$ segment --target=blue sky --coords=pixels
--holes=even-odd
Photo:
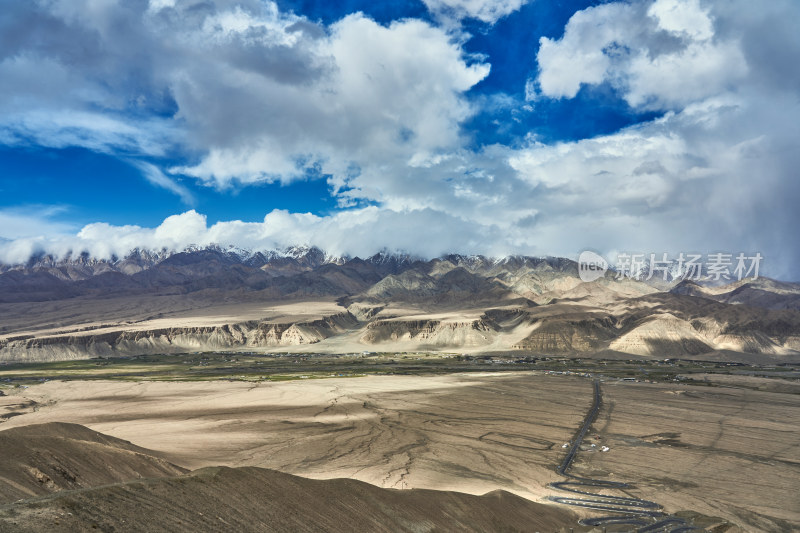
[[[431,256],[447,252],[575,256],[586,247],[612,257],[618,252],[761,252],[775,277],[800,278],[800,249],[789,230],[796,222],[799,97],[797,3],[788,0],[761,4],[703,0],[639,0],[607,2],[525,0],[309,1],[217,0],[205,3],[177,0],[12,2],[0,18],[0,261],[13,262],[42,251],[59,255],[84,250],[100,257],[135,247],[174,248],[207,243],[266,248],[310,243],[340,253],[364,255],[385,248]]]
[[[166,217],[191,207],[207,215],[210,223],[235,219],[260,222],[266,213],[276,208],[324,215],[338,209],[323,176],[289,183],[261,183],[245,188],[212,188],[188,181],[183,184],[191,191],[194,201],[186,202],[176,195],[147,181],[135,164],[137,154],[95,151],[77,146],[54,148],[33,143],[22,147],[16,145],[0,147],[2,207],[50,205],[62,208],[54,218],[79,227],[100,220],[117,225],[132,224],[156,226]],[[466,53],[486,55],[492,67],[490,74],[465,93],[467,98],[478,100],[500,94],[524,101],[526,80],[536,72],[535,56],[540,36],[558,38],[563,32],[565,23],[574,12],[597,3],[583,2],[532,2],[492,24],[473,19],[466,19],[463,30],[471,35],[464,47]],[[576,99],[542,102],[536,112],[520,111],[519,105],[504,109],[490,109],[477,113],[462,125],[464,134],[469,137],[473,148],[492,143],[514,144],[532,131],[551,141],[580,139],[618,130],[622,127],[651,118],[651,114],[634,111],[608,87],[583,90]],[[276,3],[280,8],[329,25],[351,13],[362,12],[382,25],[408,18],[421,18],[436,24],[422,1],[396,2],[349,1],[345,2],[287,1]],[[164,167],[187,164],[193,155],[179,152],[168,158],[142,158]],[[120,205],[121,196],[129,202]]]
[[[275,208],[323,213],[336,209],[336,204],[324,179],[301,180],[285,186],[279,183],[254,185],[244,189],[232,187],[223,190],[187,183],[194,200],[187,202],[173,192],[150,183],[131,159],[77,147],[55,148],[36,146],[23,149],[5,147],[0,152],[0,161],[4,170],[2,185],[3,206],[12,207],[29,206],[32,212],[42,206],[59,207],[58,212],[53,218],[80,227],[99,220],[117,225],[133,224],[156,226],[167,217],[191,207],[201,210],[213,221],[236,219],[256,221],[263,219],[266,212]]]

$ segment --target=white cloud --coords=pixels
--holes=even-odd
[[[196,165],[172,169],[223,187],[231,181],[290,181],[302,176],[305,168],[319,164],[340,183],[346,179],[354,162],[360,166],[383,165],[394,159],[404,167],[408,161],[423,161],[439,152],[459,147],[458,125],[472,113],[462,94],[488,74],[488,65],[467,64],[459,45],[443,30],[418,20],[406,20],[382,26],[360,14],[344,17],[330,28],[330,36],[315,42],[313,62],[330,67],[322,75],[303,84],[287,86],[281,82],[223,64],[218,74],[206,78],[201,86],[182,81],[176,85],[175,93],[185,119],[201,131],[225,131],[227,135],[208,139],[208,154]],[[208,102],[215,94],[236,94],[236,99],[208,109]],[[239,126],[235,132],[230,130],[231,121]]]
[[[361,14],[349,15],[327,27],[279,10],[275,2],[247,1],[233,5],[223,1],[200,4],[184,1],[137,4],[82,1],[14,5],[11,15],[28,24],[11,38],[0,55],[0,142],[7,144],[33,143],[53,147],[80,146],[99,151],[155,156],[176,151],[195,156],[193,162],[171,169],[223,189],[236,183],[290,181],[302,177],[307,169],[323,165],[341,184],[356,166],[385,165],[386,159],[418,162],[459,147],[458,125],[473,113],[463,94],[488,74],[489,65],[468,60],[457,35],[422,20],[402,20],[383,26]]]
[[[152,12],[156,12],[162,10],[160,9],[175,7],[176,0],[150,0],[148,10]]]
[[[458,20],[465,18],[479,19],[483,22],[492,24],[518,10],[530,0],[423,0],[428,9],[437,16],[448,17]]]
[[[730,42],[722,43],[699,42],[691,44],[678,53],[663,54],[651,59],[643,54],[633,57],[625,72],[627,83],[626,99],[631,106],[650,108],[679,107],[706,97],[715,95],[731,86],[744,77],[747,71],[745,61],[737,43]]]
[[[470,253],[487,252],[502,255],[513,251],[499,239],[496,246],[487,248],[484,241],[487,228],[479,228],[455,217],[427,209],[403,212],[368,207],[343,212],[327,217],[276,210],[267,214],[262,222],[224,221],[208,226],[206,217],[193,210],[168,217],[156,229],[136,226],[117,226],[101,223],[88,224],[76,234],[50,238],[41,236],[0,242],[0,262],[13,264],[26,261],[33,253],[45,251],[59,257],[85,252],[97,258],[122,257],[135,248],[179,251],[191,246],[228,245],[257,250],[281,249],[299,244],[314,245],[334,254],[367,257],[386,247],[384,235],[394,233],[391,245],[395,250],[404,250],[432,257],[452,251],[452,233],[457,230],[460,237],[458,249]],[[496,237],[500,236],[498,229],[488,228]],[[428,239],[419,239],[423,233]]]
[[[618,90],[632,107],[651,109],[678,109],[692,102],[715,95],[742,81],[747,76],[747,64],[736,35],[717,39],[713,30],[714,17],[695,0],[658,0],[654,2],[610,3],[580,11],[570,18],[562,38],[555,40],[542,37],[537,58],[539,65],[538,83],[543,95],[555,98],[573,98],[583,84],[592,85],[608,82]]]
[[[116,117],[111,114],[93,111],[81,111],[66,109],[40,109],[20,111],[13,108],[9,104],[7,112],[0,114],[0,143],[13,146],[35,144],[52,148],[64,148],[78,146],[102,153],[114,153],[120,151],[152,156],[162,156],[173,141],[173,137],[176,133],[174,127],[158,119],[129,120],[121,116]]]
[[[707,10],[702,9],[698,0],[657,0],[650,7],[647,12],[649,16],[656,19],[658,27],[669,32],[678,34],[683,33],[695,40],[708,40],[714,35],[711,19]]]
[[[510,162],[529,182],[538,184],[548,202],[538,218],[543,233],[598,250],[630,249],[651,252],[716,249],[760,251],[772,262],[772,274],[798,279],[800,250],[786,238],[783,228],[796,226],[800,189],[790,169],[799,163],[800,107],[797,98],[800,85],[788,57],[800,49],[798,34],[790,36],[783,21],[800,17],[800,5],[788,2],[753,5],[743,2],[658,1],[654,2],[611,3],[575,13],[560,40],[543,40],[539,54],[538,97],[573,98],[582,84],[611,83],[633,108],[673,110],[658,119],[602,137],[552,145],[534,144],[515,153]]]
[[[184,204],[188,205],[192,205],[196,203],[194,196],[188,188],[178,182],[173,178],[166,176],[159,168],[152,164],[140,161],[134,163],[140,170],[147,181],[156,186],[169,191],[180,197]]]
[[[220,188],[265,181],[292,181],[310,166],[332,175],[330,183],[343,205],[355,205],[328,217],[274,210],[261,222],[225,221],[209,226],[204,216],[192,211],[172,217],[156,228],[94,224],[79,231],[42,226],[41,232],[2,236],[13,240],[0,244],[0,262],[43,248],[59,255],[73,250],[122,255],[130,248],[216,244],[267,248],[313,243],[334,253],[367,255],[387,246],[429,256],[447,251],[573,255],[584,248],[654,252],[706,251],[710,248],[761,252],[786,275],[800,276],[800,249],[788,230],[799,225],[800,186],[794,176],[800,165],[800,72],[797,68],[799,4],[791,0],[767,2],[674,0],[611,2],[574,13],[559,39],[543,39],[537,56],[539,73],[525,86],[528,98],[573,98],[583,85],[609,84],[637,111],[664,111],[654,120],[600,137],[550,144],[537,143],[535,130],[520,146],[490,146],[470,151],[459,129],[475,111],[465,93],[488,74],[488,58],[472,63],[463,50],[463,34],[414,19],[382,25],[361,15],[351,15],[327,27],[278,10],[274,3],[241,1],[233,9],[226,3],[153,2],[145,5],[66,1],[49,3],[48,32],[14,49],[0,60],[0,133],[3,142],[34,141],[49,146],[81,145],[104,151],[122,150],[129,157],[164,154],[178,147],[196,159],[173,170]],[[452,12],[490,22],[520,7],[516,3],[448,2]],[[153,173],[147,178],[181,196],[187,192],[176,177]],[[28,3],[12,3],[11,9],[22,10]]]

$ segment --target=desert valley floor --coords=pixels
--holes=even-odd
[[[598,513],[555,504],[548,499],[557,493],[547,484],[562,479],[555,469],[593,400],[591,379],[527,371],[519,372],[354,377],[253,383],[221,381],[175,382],[51,381],[27,387],[8,388],[0,399],[1,431],[57,421],[77,424],[150,450],[168,462],[191,470],[212,466],[259,467],[316,479],[350,478],[391,489],[431,489],[481,495],[500,489],[565,512],[554,523],[581,531],[576,519]],[[602,382],[604,402],[573,467],[576,475],[629,482],[628,495],[656,501],[669,513],[684,513],[709,531],[787,531],[800,527],[800,388],[793,382],[741,376],[712,375],[702,386],[683,383],[638,383],[613,379]],[[8,527],[11,516],[0,511],[0,523]]]

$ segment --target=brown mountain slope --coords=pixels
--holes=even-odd
[[[598,316],[587,313],[582,316],[566,315],[562,317],[544,318],[531,333],[513,347],[540,353],[555,354],[585,352],[590,352],[605,347],[610,339],[614,339],[615,327],[613,320],[607,316]]]
[[[96,432],[78,424],[58,423],[48,423],[9,429],[0,432],[0,502],[7,503],[20,499],[49,494],[62,490],[78,489],[135,479],[180,475],[188,471],[160,458],[152,452],[125,441]]]
[[[688,280],[683,281],[671,289],[670,293],[697,296],[710,299],[720,302],[775,310],[784,309],[800,309],[800,284],[781,282],[767,278],[749,279],[739,281],[717,287],[704,287]]]
[[[422,489],[406,490],[383,489],[363,482],[347,479],[313,480],[261,468],[211,467],[181,475],[182,469],[154,458],[145,450],[78,425],[54,423],[0,431],[0,463],[6,487],[20,486],[45,496],[0,505],[0,532],[80,531],[175,532],[220,531],[333,532],[372,531],[376,532],[431,531],[567,531],[578,520],[572,512],[558,507],[535,503],[507,492],[495,491],[482,496]],[[30,475],[32,470],[64,476],[55,464],[70,475],[53,494]],[[3,494],[7,501],[19,495],[7,488]],[[25,445],[34,447],[31,451],[21,452]],[[145,474],[152,477],[137,479]]]

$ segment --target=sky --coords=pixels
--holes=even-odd
[[[135,248],[180,250],[192,245],[271,249],[313,244],[335,255],[366,256],[385,249],[431,258],[447,253],[550,255],[575,258],[587,248],[611,258],[623,253],[761,253],[765,273],[781,279],[800,280],[800,179],[800,4],[794,0],[642,0],[593,2],[573,0],[343,0],[7,0],[0,12],[0,262],[14,265],[42,252],[61,257],[84,252],[98,258],[121,257]]]

